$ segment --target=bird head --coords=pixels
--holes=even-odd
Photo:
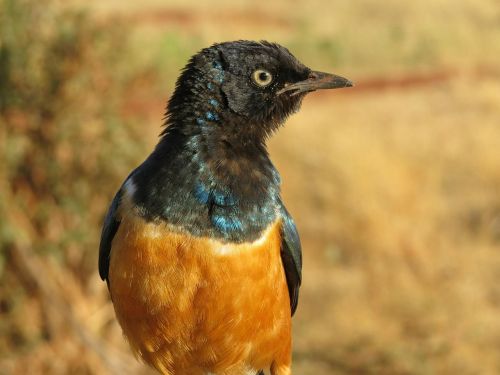
[[[202,50],[191,58],[177,82],[176,89],[168,104],[167,113],[167,124],[171,127],[177,127],[182,132],[192,134],[224,132],[225,138],[237,139],[241,141],[262,141],[283,123],[288,116],[298,110],[305,95],[316,90],[349,87],[353,85],[348,79],[332,74],[315,71],[304,65],[285,48],[277,44],[266,42],[236,41],[217,44]]]

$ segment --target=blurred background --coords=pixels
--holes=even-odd
[[[298,311],[294,319],[294,373],[304,375],[347,374],[500,374],[500,4],[495,0],[357,0],[260,1],[147,0],[128,2],[113,0],[0,0],[0,374],[153,374],[132,357],[114,317],[106,286],[97,275],[97,255],[101,224],[110,200],[127,173],[145,158],[156,143],[165,107],[180,69],[194,52],[215,42],[238,39],[271,40],[287,46],[306,66],[347,76],[358,85],[353,89],[310,94],[300,110],[270,142],[270,153],[282,175],[284,198],[299,227],[304,249],[304,274]]]

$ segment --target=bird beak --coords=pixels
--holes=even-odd
[[[355,85],[349,80],[343,77],[333,74],[316,71],[311,71],[308,78],[305,80],[286,85],[286,86],[277,92],[278,96],[279,95],[286,92],[293,91],[290,96],[294,96],[302,93],[306,93],[314,91],[321,89],[332,89],[350,87]]]

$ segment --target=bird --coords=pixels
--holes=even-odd
[[[296,226],[281,197],[281,179],[269,156],[265,142],[291,114],[298,111],[305,95],[316,90],[352,87],[351,81],[338,75],[315,71],[302,64],[287,48],[275,43],[239,40],[214,44],[201,50],[190,59],[178,78],[174,91],[167,104],[164,126],[155,149],[124,181],[111,203],[104,220],[100,241],[98,266],[100,277],[106,281],[117,319],[125,337],[136,356],[160,373],[168,375],[253,375],[258,374],[291,375],[291,319],[297,307],[302,267],[301,243]]]

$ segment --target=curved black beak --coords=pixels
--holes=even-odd
[[[280,90],[276,93],[279,95],[286,92],[293,91],[291,94],[292,96],[297,95],[301,93],[305,93],[310,92],[321,89],[335,89],[340,88],[351,87],[355,85],[349,80],[343,77],[333,74],[316,71],[311,71],[308,78],[305,80],[290,84],[286,85],[283,89]]]

